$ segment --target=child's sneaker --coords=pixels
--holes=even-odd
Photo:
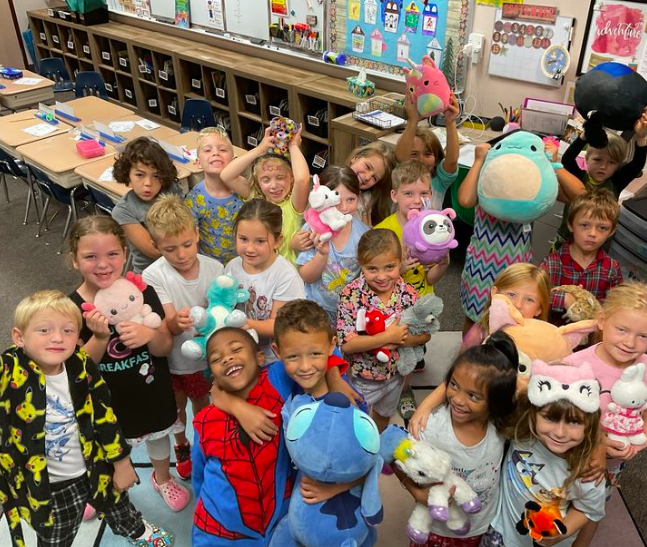
[[[413,392],[410,388],[403,392],[402,392],[399,403],[398,408],[399,413],[403,420],[407,421],[411,419],[417,408]]]
[[[89,504],[86,504],[83,515],[83,522],[91,520],[95,518],[97,514],[96,510]]]
[[[154,488],[162,497],[171,510],[176,511],[180,511],[186,507],[190,500],[190,495],[187,489],[176,482],[173,477],[167,482],[160,486],[156,481],[154,471],[151,475],[151,480]]]
[[[171,547],[174,542],[174,538],[172,534],[161,528],[151,524],[144,520],[145,530],[141,537],[134,539],[128,538],[129,543],[138,547]]]
[[[191,450],[191,446],[188,442],[181,445],[174,445],[174,449],[176,461],[176,471],[180,479],[186,480],[190,479],[192,471]]]

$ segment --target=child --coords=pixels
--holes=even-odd
[[[247,184],[244,178],[239,176],[227,185],[223,183],[220,177],[221,172],[232,160],[234,156],[233,146],[225,130],[215,127],[207,127],[200,131],[197,144],[198,161],[206,177],[187,194],[185,203],[196,220],[200,234],[199,249],[201,254],[215,258],[225,265],[236,256],[233,235],[233,220],[243,203],[238,193],[239,190],[245,191]]]
[[[514,343],[506,333],[496,332],[485,344],[473,347],[457,357],[446,375],[447,390],[443,404],[433,412],[415,434],[450,455],[454,473],[464,479],[477,492],[483,507],[481,511],[470,516],[471,526],[467,536],[458,536],[449,530],[445,524],[434,520],[430,535],[409,529],[409,537],[413,542],[431,547],[442,545],[451,538],[463,547],[476,547],[492,520],[497,508],[500,470],[503,457],[505,440],[497,430],[514,409],[518,356]],[[404,485],[421,504],[427,505],[428,489],[417,487],[396,468],[396,473]]]
[[[128,538],[130,543],[143,547],[174,540],[167,532],[146,522],[130,501],[127,492],[138,480],[129,457],[130,450],[111,406],[110,393],[95,364],[76,346],[82,322],[81,314],[74,303],[58,291],[41,291],[22,300],[15,311],[12,338],[14,345],[3,353],[0,381],[0,436],[3,440],[3,464],[0,468],[0,498],[9,523],[13,546],[24,545],[20,519],[27,520],[36,533],[39,545],[71,545],[79,529],[85,505],[89,503],[102,513],[115,534]]]
[[[442,210],[446,192],[458,175],[459,139],[455,121],[459,114],[459,108],[457,98],[452,94],[450,103],[444,113],[446,128],[447,145],[445,154],[438,138],[430,127],[420,127],[419,122],[423,119],[418,112],[412,94],[407,91],[405,106],[408,121],[404,131],[398,140],[395,150],[396,156],[399,162],[404,162],[410,159],[420,162],[431,176],[432,195],[425,208],[436,210]]]
[[[300,149],[301,141],[301,127],[289,143],[290,159],[278,155],[268,154],[276,140],[268,127],[260,144],[252,150],[235,159],[221,171],[221,181],[244,199],[262,197],[281,208],[283,220],[283,237],[279,247],[279,254],[294,264],[297,255],[289,245],[292,238],[299,230],[303,222],[303,214],[308,204],[309,182],[310,175],[308,165]],[[253,163],[252,182],[246,184],[238,182],[243,171]]]
[[[123,196],[117,203],[112,212],[112,217],[122,226],[127,238],[132,255],[132,270],[139,274],[161,255],[154,246],[145,225],[146,214],[160,193],[171,192],[182,196],[182,191],[177,185],[177,169],[161,146],[147,137],[140,137],[128,143],[123,153],[119,155],[114,165],[113,176],[116,182],[129,186],[132,190]]]
[[[273,334],[274,320],[279,309],[288,301],[305,297],[304,283],[293,265],[276,251],[283,241],[282,222],[282,215],[280,207],[262,199],[252,199],[241,208],[234,223],[234,233],[238,257],[229,262],[224,272],[234,277],[250,294],[249,300],[242,306],[248,318],[246,328],[255,329],[260,338],[261,350],[265,353],[268,363],[276,359],[269,344]]]
[[[521,535],[517,526],[529,502],[559,510],[566,532],[555,538],[547,538],[547,544],[571,545],[575,535],[589,522],[599,522],[604,516],[604,486],[582,480],[598,441],[599,403],[599,386],[589,366],[575,367],[568,365],[549,365],[535,360],[526,398],[522,396],[519,401],[520,417],[510,429],[514,431],[501,476],[501,489],[497,511],[490,528],[480,544],[484,547],[530,547],[534,542],[530,535]]]
[[[636,139],[633,158],[626,165],[620,166],[626,159],[628,147],[626,141],[615,133],[607,131],[608,143],[605,149],[599,149],[589,146],[586,153],[587,171],[581,169],[576,160],[587,143],[585,133],[571,144],[562,156],[562,163],[565,169],[582,181],[587,189],[608,189],[618,198],[620,194],[635,178],[639,176],[644,166],[647,155],[647,112],[644,112],[636,122],[634,128]],[[558,250],[562,243],[568,240],[570,236],[567,220],[570,216],[568,203],[564,208],[561,225],[558,230],[554,251]]]
[[[601,389],[600,411],[604,415],[611,400],[610,390],[626,368],[637,363],[647,363],[647,294],[647,286],[637,282],[626,282],[610,290],[603,304],[603,309],[598,321],[598,326],[602,334],[602,342],[575,353],[565,359],[566,363],[578,365],[585,362],[590,364]],[[624,447],[622,443],[606,439],[606,492],[608,500],[627,462],[632,459],[647,446],[636,446],[629,444]],[[586,532],[589,542],[595,532],[597,525],[589,525]],[[584,538],[578,538],[577,545],[589,545],[579,541]],[[647,419],[647,413],[643,413],[643,418]],[[647,383],[647,373],[644,380]]]
[[[360,238],[370,228],[355,217],[338,234],[327,241],[322,242],[319,236],[310,230],[306,223],[302,229],[308,230],[315,248],[300,253],[296,261],[301,276],[305,283],[306,298],[320,304],[330,316],[332,325],[336,323],[337,308],[340,293],[344,286],[359,276],[359,266],[357,262],[357,244]],[[321,173],[320,183],[339,193],[341,201],[337,207],[342,213],[354,216],[357,210],[358,196],[360,192],[358,177],[349,167],[329,166]]]
[[[184,429],[178,417],[166,355],[172,351],[173,339],[164,320],[158,329],[151,329],[138,323],[128,322],[120,326],[120,334],[97,309],[86,313],[79,343],[97,364],[110,389],[116,414],[119,418],[125,437],[132,446],[145,442],[154,470],[151,476],[152,485],[172,510],[179,511],[189,503],[190,496],[186,488],[177,483],[170,473],[170,434]],[[69,296],[80,307],[85,302],[93,302],[97,291],[110,287],[122,274],[126,259],[126,240],[123,230],[112,218],[103,216],[90,216],[79,220],[71,229],[69,238],[70,254],[73,265],[82,275],[83,283]],[[154,289],[148,286],[143,292],[144,302],[164,319],[164,310]]]
[[[203,373],[207,366],[204,360],[193,361],[183,356],[181,350],[182,343],[193,338],[190,310],[194,306],[205,306],[207,292],[212,280],[224,272],[224,267],[216,260],[198,253],[198,230],[192,215],[177,196],[168,195],[160,197],[147,213],[146,222],[155,246],[163,255],[143,272],[143,279],[155,289],[163,307],[168,327],[174,338],[173,348],[168,358],[172,384],[180,421],[186,427],[186,411],[187,399],[191,401],[194,416],[210,402],[208,396],[211,386]],[[190,479],[191,471],[190,447],[184,429],[175,435],[176,472],[183,479]]]
[[[568,242],[563,244],[559,251],[549,254],[542,262],[540,267],[548,273],[552,286],[569,285],[578,285],[591,292],[599,301],[603,301],[608,291],[623,281],[620,264],[603,250],[603,245],[614,233],[620,213],[620,207],[614,195],[606,189],[588,191],[574,199],[568,208],[567,227],[573,238]],[[573,296],[560,290],[552,292],[551,301],[551,311],[559,318],[574,302]]]
[[[396,162],[395,154],[392,148],[378,141],[374,141],[353,150],[348,157],[346,164],[357,174],[361,193],[359,198],[357,215],[359,219],[370,226],[376,225],[392,213],[392,203],[390,198],[391,184],[391,172]]]
[[[372,416],[380,432],[386,428],[392,415],[396,412],[404,379],[396,370],[399,346],[413,346],[424,345],[431,337],[427,334],[415,336],[409,335],[407,325],[399,325],[399,318],[403,311],[413,305],[418,297],[416,290],[399,276],[402,260],[402,249],[397,237],[391,230],[373,229],[363,235],[358,244],[358,261],[362,272],[360,276],[344,288],[340,296],[338,312],[337,332],[342,351],[348,358],[351,365],[354,386],[372,408]],[[387,316],[395,315],[395,320],[384,332],[374,335],[358,334],[357,320],[360,307],[366,310],[376,310]],[[385,347],[390,349],[389,363],[381,362],[371,351]]]

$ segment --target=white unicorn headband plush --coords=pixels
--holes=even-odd
[[[532,364],[532,373],[528,386],[528,398],[534,406],[541,407],[560,400],[567,400],[586,413],[592,413],[598,410],[600,405],[600,387],[589,364],[585,363],[578,366],[574,365],[551,365],[536,359]]]

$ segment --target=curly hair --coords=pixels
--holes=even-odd
[[[146,137],[140,137],[128,143],[123,153],[120,154],[115,162],[113,170],[113,176],[116,181],[122,184],[130,185],[130,171],[136,164],[141,163],[152,169],[156,170],[161,183],[161,191],[163,192],[169,189],[172,185],[178,181],[178,174],[175,166],[167,154],[158,143]]]

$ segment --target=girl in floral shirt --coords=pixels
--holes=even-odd
[[[358,243],[357,258],[362,274],[342,290],[339,301],[337,325],[339,343],[351,366],[353,384],[363,395],[380,432],[386,428],[392,415],[396,412],[404,378],[398,374],[395,365],[399,357],[397,349],[401,346],[416,346],[425,344],[431,337],[427,334],[415,336],[408,334],[408,326],[399,324],[402,312],[414,304],[417,298],[416,290],[402,279],[400,272],[402,257],[402,248],[394,232],[384,229],[375,229],[363,234]],[[370,314],[376,310],[388,317],[386,330],[372,336],[362,333],[362,325],[358,328],[358,315]]]

